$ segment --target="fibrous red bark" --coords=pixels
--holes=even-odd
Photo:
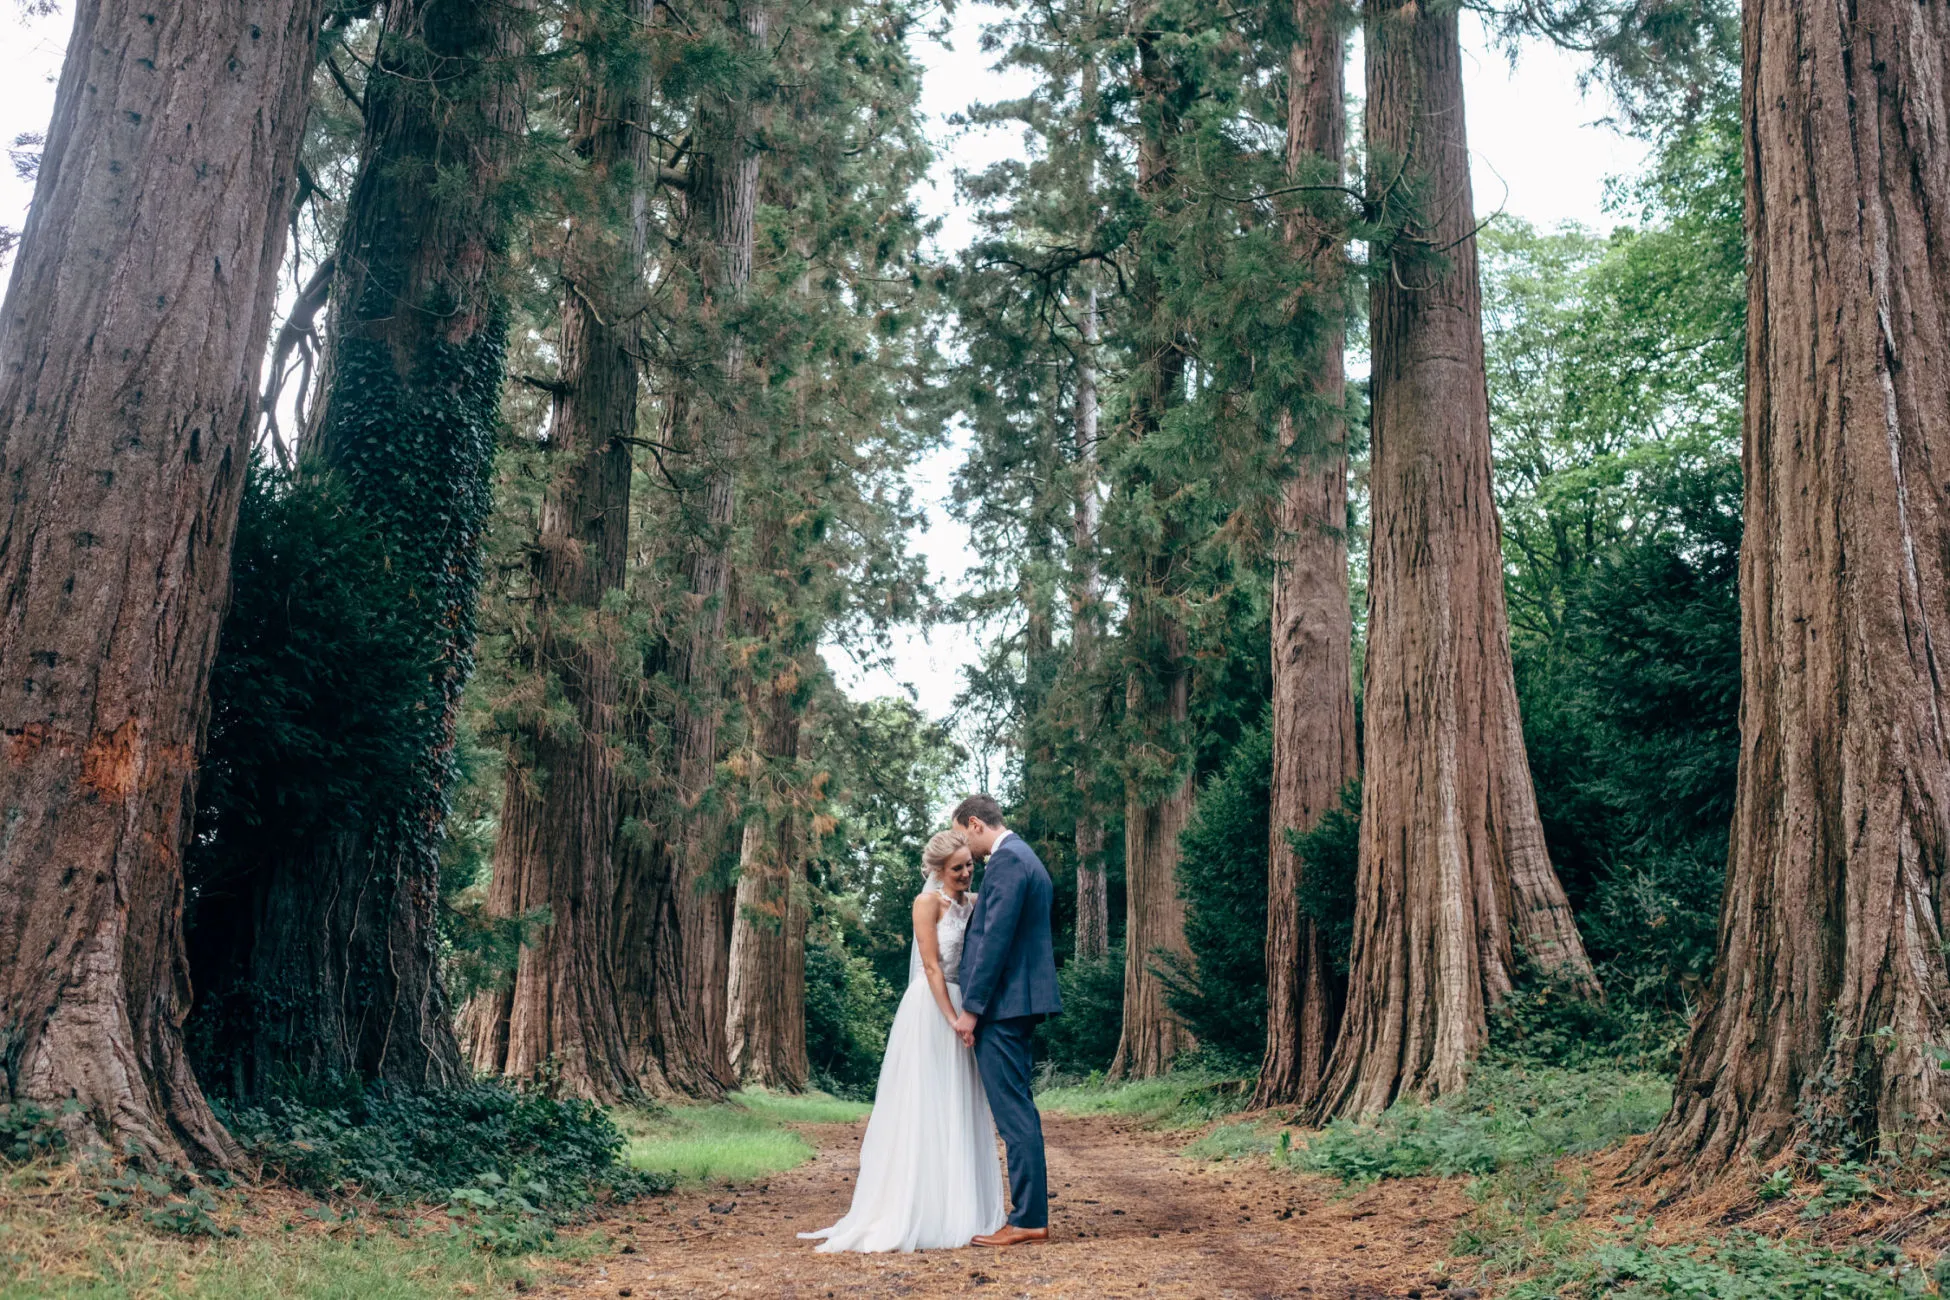
[[[1311,310],[1319,336],[1312,353],[1318,404],[1303,432],[1289,413],[1282,438],[1298,462],[1282,489],[1280,525],[1283,541],[1273,587],[1273,759],[1266,933],[1267,1033],[1255,1101],[1261,1106],[1304,1102],[1319,1084],[1337,1025],[1340,993],[1318,927],[1302,906],[1308,871],[1288,840],[1288,831],[1305,831],[1337,804],[1341,788],[1357,773],[1351,673],[1352,633],[1346,537],[1347,457],[1341,409],[1344,403],[1343,252],[1337,221],[1320,228],[1297,210],[1288,222],[1287,239],[1313,270]],[[1339,182],[1345,145],[1344,40],[1335,3],[1297,0],[1294,11],[1296,34],[1288,59],[1287,174],[1317,183]]]
[[[1126,690],[1127,725],[1136,734],[1138,770],[1127,782],[1125,819],[1126,941],[1122,1029],[1109,1074],[1117,1078],[1147,1078],[1162,1073],[1196,1040],[1171,1008],[1162,960],[1191,970],[1192,959],[1184,928],[1185,906],[1177,881],[1181,834],[1192,817],[1196,792],[1185,746],[1192,676],[1189,636],[1175,609],[1171,586],[1174,548],[1182,542],[1178,529],[1167,526],[1138,563],[1127,599],[1126,633],[1136,651]],[[1160,205],[1172,202],[1172,158],[1181,126],[1178,102],[1182,89],[1164,48],[1166,39],[1149,12],[1139,17],[1134,90],[1145,103],[1138,159],[1139,192]],[[1130,418],[1129,436],[1137,441],[1157,436],[1169,411],[1182,397],[1186,363],[1184,344],[1166,307],[1159,271],[1141,254],[1132,286],[1136,310],[1148,335]],[[1161,504],[1171,485],[1153,481],[1139,486]],[[1183,773],[1160,781],[1157,771]]]
[[[1516,987],[1519,947],[1541,973],[1595,997],[1595,978],[1544,845],[1518,717],[1503,590],[1499,524],[1492,497],[1490,431],[1456,9],[1371,0],[1366,7],[1367,143],[1378,196],[1402,229],[1371,254],[1386,269],[1375,277],[1371,303],[1372,395],[1370,612],[1366,655],[1364,781],[1356,917],[1345,1018],[1315,1106],[1321,1116],[1374,1113],[1404,1094],[1425,1097],[1457,1089],[1487,1034],[1487,1008]]]
[[[680,1034],[637,1034],[639,1072],[647,1086],[709,1096],[733,1083],[726,1033],[733,893],[713,875],[727,820],[711,797],[718,762],[723,680],[719,662],[725,633],[739,466],[745,446],[740,386],[747,382],[745,339],[727,320],[743,301],[751,279],[755,248],[760,155],[753,126],[754,95],[742,82],[728,91],[708,90],[700,97],[688,185],[690,267],[703,333],[717,338],[718,353],[709,360],[716,391],[706,396],[680,387],[672,396],[671,426],[689,499],[679,502],[681,617],[665,655],[666,679],[673,695],[669,762],[675,779],[661,814],[644,818],[657,826],[649,847],[626,854],[620,888],[662,903],[629,902],[624,913],[645,925],[659,912],[675,924],[655,931],[621,929],[618,965],[627,1024],[694,1027]],[[755,55],[764,49],[770,15],[761,3],[733,3],[724,8],[724,30]],[[650,959],[678,973],[675,982],[653,976]],[[654,1056],[656,1052],[686,1052],[697,1051],[696,1061]]]
[[[190,819],[199,733],[227,588],[229,563],[320,18],[321,0],[235,0],[174,7],[81,0],[32,203],[0,321],[0,681],[0,805],[8,809],[0,872],[0,1097],[47,1104],[77,1101],[100,1134],[155,1159],[224,1166],[236,1155],[186,1063],[180,1029],[191,999],[182,936],[182,853]]]
[[[466,1009],[461,1021],[475,1069],[525,1080],[548,1070],[557,1086],[593,1100],[614,1101],[635,1093],[636,1080],[618,1012],[610,938],[616,883],[613,844],[619,797],[617,776],[622,644],[627,636],[610,598],[625,582],[633,443],[637,430],[640,342],[633,327],[645,295],[643,265],[648,243],[647,190],[657,160],[641,124],[649,110],[651,86],[631,52],[632,26],[647,27],[655,15],[653,0],[632,0],[619,25],[604,7],[578,9],[570,34],[585,50],[575,145],[588,164],[585,200],[566,240],[559,372],[548,429],[551,481],[544,497],[532,577],[530,670],[551,673],[577,716],[573,731],[542,718],[523,728],[506,782],[488,907],[506,918],[546,908],[550,922],[522,951],[511,985],[483,993]]]
[[[1941,6],[1870,2],[1826,7],[1753,0],[1745,6],[1743,52],[1749,282],[1742,612],[1742,742],[1727,882],[1713,982],[1683,1058],[1672,1111],[1650,1141],[1648,1167],[1684,1167],[1701,1179],[1808,1139],[1822,1145],[1891,1144],[1944,1123],[1950,1080],[1938,1060],[1950,1029],[1950,984],[1943,945],[1946,852],[1950,850],[1950,734],[1946,734],[1944,667],[1938,655],[1950,545],[1944,466],[1950,463],[1950,225],[1950,140],[1950,17]]]
[[[729,965],[727,1038],[731,1063],[741,1084],[792,1092],[803,1091],[810,1077],[805,1028],[805,941],[808,918],[807,884],[804,878],[804,812],[794,804],[796,791],[788,788],[754,802],[744,828]],[[800,663],[788,660],[779,664],[749,691],[758,743],[753,761],[767,772],[778,771],[789,784],[799,756]]]

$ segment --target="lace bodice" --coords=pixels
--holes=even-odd
[[[966,894],[962,902],[957,904],[943,891],[937,888],[933,891],[940,897],[943,905],[937,924],[937,939],[942,970],[947,983],[958,983],[961,958],[967,926],[973,911],[976,896],[972,893]],[[921,969],[917,949],[911,974],[913,978],[921,978]]]

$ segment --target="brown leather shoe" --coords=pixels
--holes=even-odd
[[[987,1247],[1006,1247],[1035,1242],[1046,1242],[1049,1238],[1048,1228],[1024,1228],[1012,1225],[1007,1225],[997,1233],[977,1236],[972,1239],[971,1245]]]

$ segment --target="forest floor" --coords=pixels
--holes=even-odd
[[[1052,1188],[1052,1241],[1004,1250],[969,1248],[902,1255],[820,1254],[794,1234],[835,1222],[848,1208],[863,1123],[797,1126],[818,1151],[812,1162],[737,1188],[694,1187],[640,1203],[602,1225],[612,1250],[540,1285],[540,1295],[584,1300],[600,1297],[895,1297],[969,1294],[1050,1297],[1307,1297],[1311,1300],[1439,1294],[1431,1279],[1469,1205],[1456,1180],[1395,1180],[1346,1194],[1328,1180],[1281,1174],[1262,1161],[1205,1161],[1181,1155],[1187,1134],[1158,1131],[1132,1120],[1050,1114],[1045,1119]]]
[[[850,1204],[865,1107],[827,1097],[742,1093],[720,1104],[618,1111],[632,1165],[676,1179],[672,1193],[598,1205],[551,1239],[508,1243],[488,1217],[442,1205],[317,1198],[275,1181],[145,1199],[128,1172],[106,1179],[66,1160],[0,1161],[0,1300],[494,1300],[632,1298],[1126,1297],[1484,1300],[1910,1300],[1950,1294],[1950,1151],[1934,1145],[1899,1163],[1838,1161],[1735,1172],[1692,1194],[1648,1185],[1632,1172],[1635,1152],[1670,1100],[1663,1079],[1608,1070],[1483,1066],[1464,1092],[1431,1106],[1399,1105],[1374,1123],[1291,1130],[1279,1113],[1229,1111],[1245,1097],[1242,1080],[1189,1072],[1136,1084],[1058,1086],[1042,1094],[1052,1179],[1052,1241],[1000,1251],[966,1248],[905,1255],[822,1255],[795,1234],[835,1222]]]

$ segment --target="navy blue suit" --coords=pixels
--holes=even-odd
[[[988,861],[979,898],[966,933],[960,971],[963,1009],[978,1018],[975,1054],[996,1125],[1007,1147],[1012,1206],[1009,1223],[1024,1228],[1046,1228],[1048,1223],[1047,1171],[1040,1118],[1033,1101],[1031,1038],[1035,1024],[1061,1010],[1051,931],[1052,882],[1039,858],[1020,837],[1010,833],[995,847]]]

